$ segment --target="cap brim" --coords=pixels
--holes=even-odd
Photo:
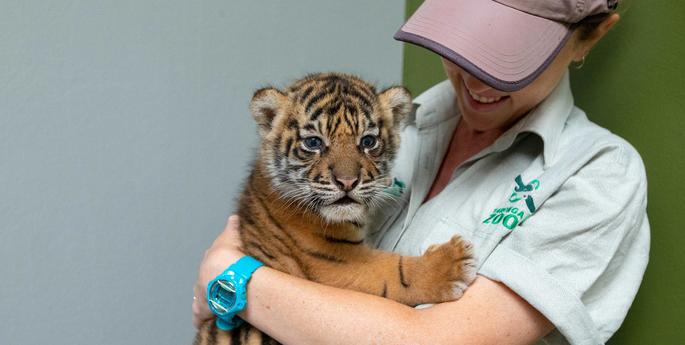
[[[507,92],[520,90],[536,79],[555,58],[573,31],[570,25],[535,16],[490,0],[456,0],[444,1],[426,0],[395,35],[395,39],[415,44],[431,50],[458,65],[472,75],[494,88]]]

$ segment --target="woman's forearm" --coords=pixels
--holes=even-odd
[[[478,278],[459,301],[439,304],[425,309],[415,309],[381,297],[330,287],[291,276],[269,268],[259,268],[248,285],[248,302],[246,311],[242,315],[248,322],[285,344],[391,344],[395,345],[408,344],[512,344],[531,344],[553,329],[552,324],[540,313],[505,286],[482,277]]]
[[[248,286],[248,302],[246,311],[241,315],[250,323],[285,344],[360,344],[381,343],[394,344],[411,343],[412,329],[417,314],[414,309],[390,300],[353,291],[330,287],[294,277],[269,268],[260,268],[254,274]]]
[[[553,329],[552,323],[525,301],[504,285],[479,276],[459,301],[438,304],[430,308],[417,310],[381,297],[331,287],[298,278],[267,267],[262,267],[255,271],[248,285],[247,309],[239,315],[253,325],[285,344],[423,344],[530,344]],[[193,307],[193,319],[196,326],[213,316],[205,303],[206,284],[225,269],[226,265],[234,262],[244,255],[239,249],[240,245],[237,218],[231,217],[225,230],[215,241],[205,254],[195,287],[195,297]]]
[[[533,343],[552,330],[553,326],[544,316],[505,286],[483,277],[478,278],[459,301],[439,304],[425,309],[415,309],[381,297],[326,286],[291,276],[269,268],[261,268],[255,272],[248,286],[248,298],[247,311],[240,315],[253,325],[285,344],[391,344],[395,345],[408,344],[501,344],[520,345]]]

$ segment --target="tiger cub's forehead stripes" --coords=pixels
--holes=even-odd
[[[352,132],[344,134],[358,135],[367,127],[376,127],[376,123],[371,119],[375,109],[374,105],[378,102],[376,91],[373,87],[353,76],[332,74],[310,76],[290,87],[288,91],[292,99],[302,107],[306,123],[303,127],[308,130],[317,129],[322,135],[331,136],[341,129]],[[327,115],[324,127],[320,120],[323,114]],[[360,121],[361,117],[361,114],[365,121]]]

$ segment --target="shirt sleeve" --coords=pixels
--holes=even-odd
[[[493,280],[502,282],[547,317],[557,329],[544,339],[544,343],[603,344],[617,330],[625,317],[640,285],[648,260],[650,235],[646,211],[646,178],[641,159],[631,146],[618,151],[600,155],[592,160],[572,176],[524,223],[509,234],[484,261],[479,273]]]

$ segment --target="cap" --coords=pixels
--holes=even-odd
[[[456,64],[485,83],[499,90],[507,92],[520,90],[536,79],[555,58],[581,20],[587,17],[607,13],[616,8],[619,0],[426,0],[393,37],[398,40],[415,44],[431,50]]]

